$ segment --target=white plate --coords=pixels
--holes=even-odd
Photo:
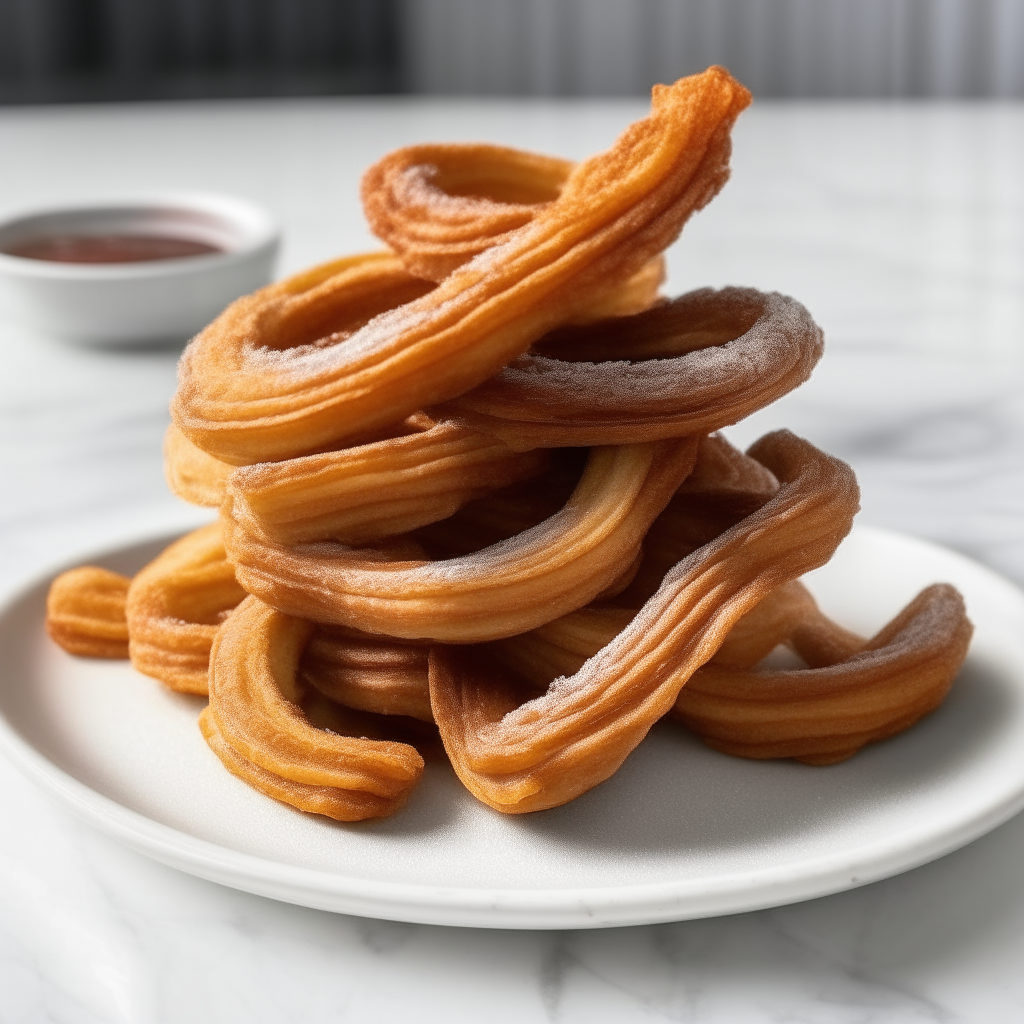
[[[507,818],[472,800],[443,765],[431,764],[407,808],[389,820],[347,826],[303,815],[260,795],[229,775],[206,747],[194,722],[202,702],[172,694],[123,663],[71,658],[49,641],[43,630],[44,580],[0,609],[0,746],[39,783],[84,819],[145,854],[196,875],[258,894],[326,910],[413,922],[507,928],[579,928],[668,921],[763,908],[842,890],[911,868],[959,847],[1003,822],[1024,805],[1024,594],[993,573],[949,551],[901,536],[861,527],[809,582],[827,611],[852,628],[870,634],[925,584],[946,579],[962,589],[977,630],[968,661],[944,706],[908,732],[830,768],[734,759],[708,750],[678,727],[659,725],[611,780],[562,809]],[[150,541],[91,560],[130,573],[164,543]]]

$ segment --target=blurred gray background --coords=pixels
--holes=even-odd
[[[646,94],[651,85],[721,62],[762,97],[1024,97],[1024,0],[0,0],[0,103],[22,103],[250,96],[378,93],[607,96]]]

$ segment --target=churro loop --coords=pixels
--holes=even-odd
[[[313,628],[312,624],[274,611],[254,597],[246,598],[216,637],[210,659],[210,704],[204,732],[227,767],[272,796],[304,809],[346,821],[385,816],[402,805],[423,771],[423,759],[414,747],[403,743],[346,736],[314,726],[299,706],[300,693],[296,675],[300,657]],[[247,770],[247,762],[262,771]]]
[[[865,745],[904,731],[943,701],[966,655],[972,633],[961,596],[950,585],[940,584],[925,589],[873,638],[848,649],[822,642],[814,623],[797,619],[801,632],[787,642],[812,665],[805,669],[755,669],[710,663],[696,672],[677,700],[672,713],[711,747],[732,755],[758,759],[791,757],[812,765],[826,765],[847,759]]]
[[[129,635],[129,655],[136,670],[160,680],[172,690],[203,695],[208,692],[208,669],[211,646],[220,626],[246,594],[235,579],[235,572],[225,553],[220,522],[214,522],[187,535],[171,545],[134,577],[128,590],[126,611]]]
[[[584,605],[622,578],[635,564],[645,532],[691,469],[696,455],[696,438],[647,444],[593,449],[578,485],[564,508],[528,531],[471,555],[439,561],[399,560],[383,551],[350,548],[327,542],[285,547],[245,530],[228,501],[222,510],[226,545],[241,585],[276,609],[314,621],[351,626],[369,633],[412,639],[425,638],[447,643],[473,643],[518,634]]]
[[[448,404],[451,410],[519,449],[630,443],[718,431],[774,401],[808,379],[823,350],[822,333],[801,304],[785,296],[746,288],[695,291],[635,315],[559,332],[537,351],[525,354],[483,384]]]
[[[490,144],[424,144],[397,149],[367,169],[360,184],[363,208],[372,231],[399,255],[409,272],[419,277],[439,282],[463,264],[490,247],[510,241],[514,232],[526,225],[558,198],[574,166],[571,161]]]
[[[391,253],[366,253],[337,260],[309,269],[235,301],[188,346],[179,364],[179,386],[171,405],[172,419],[186,437],[216,459],[234,465],[280,460],[335,447],[334,442],[355,432],[335,428],[338,404],[348,401],[346,367],[331,367],[337,353],[352,353],[368,322],[429,292],[434,285],[411,276]],[[379,416],[355,441],[396,423],[415,409]]]
[[[234,467],[214,458],[196,446],[172,423],[165,433],[163,448],[165,478],[171,492],[184,501],[202,507],[217,508],[224,500],[228,478]]]
[[[278,801],[344,821],[388,815],[405,801],[439,735],[459,777],[479,799],[508,814],[555,807],[608,779],[659,717],[672,712],[716,748],[747,757],[790,757],[825,765],[910,724],[941,701],[965,653],[971,630],[956,592],[940,585],[924,592],[869,643],[827,620],[796,576],[825,562],[848,530],[859,497],[851,469],[784,431],[769,435],[744,456],[711,432],[773,401],[806,379],[821,354],[821,332],[795,300],[746,288],[705,289],[663,302],[664,249],[728,178],[729,131],[751,96],[722,69],[654,89],[651,114],[625,131],[609,151],[578,164],[494,146],[414,146],[383,158],[363,179],[366,217],[391,250],[334,260],[240,299],[194,340],[183,357],[164,450],[168,482],[184,500],[220,509],[220,522],[175,543],[131,582],[93,570],[54,583],[48,627],[59,642],[95,654],[127,648],[137,667],[178,689],[211,695],[199,726],[227,769]],[[782,673],[765,656],[782,643],[803,658],[808,668]]]
[[[184,354],[172,413],[175,423],[199,447],[223,461],[236,464],[278,460],[329,448],[399,421],[415,411],[455,397],[484,381],[552,328],[581,316],[603,292],[634,277],[676,237],[689,216],[712,198],[727,179],[730,126],[750,101],[750,93],[718,67],[654,90],[651,115],[628,128],[609,151],[575,166],[558,197],[508,239],[455,270],[431,292],[396,308],[381,303],[386,288],[363,281],[362,273],[375,280],[383,269],[356,268],[319,282],[320,293],[311,307],[304,285],[287,282],[236,302],[194,340]],[[362,307],[382,314],[356,330],[349,294],[358,282],[373,300]]]
[[[610,776],[659,718],[669,710],[692,673],[713,656],[734,624],[773,589],[826,562],[850,527],[859,500],[851,469],[784,430],[764,437],[750,451],[781,483],[778,492],[760,509],[682,561],[666,577],[659,590],[620,633],[573,676],[556,680],[544,695],[521,705],[521,693],[469,653],[455,648],[432,648],[430,664],[431,705],[448,755],[460,779],[479,799],[504,812],[518,813],[562,805]]]
[[[128,658],[128,630],[125,613],[125,606],[130,580],[124,576],[99,567],[84,566],[62,573],[51,584],[47,598],[46,629],[51,638],[66,651],[77,656],[118,659]]]
[[[440,282],[453,271],[489,248],[512,241],[513,233],[529,223],[559,197],[574,165],[569,161],[515,149],[487,144],[427,144],[403,148],[389,154],[366,170],[360,187],[364,210],[372,231],[399,255],[407,269],[418,277]],[[630,279],[595,296],[576,319],[591,320],[634,313],[650,307],[664,278],[664,264],[661,256],[652,258]]]
[[[212,709],[208,705],[199,715],[198,724],[207,743],[226,769],[253,788],[265,795],[303,811],[322,815],[343,821],[360,820],[369,817],[379,817],[392,813],[402,804],[367,795],[351,795],[346,791],[330,786],[316,786],[290,780],[265,769],[240,754],[227,742]]]
[[[644,542],[644,558],[633,581],[616,599],[617,606],[639,608],[658,590],[665,575],[676,563],[711,541],[765,504],[778,490],[778,482],[763,465],[739,451],[718,434],[701,439],[693,473],[686,479],[650,528]]]
[[[349,545],[358,545],[406,532],[453,515],[464,504],[497,489],[538,474],[548,464],[544,452],[515,452],[499,440],[449,416],[435,420],[420,414],[408,434],[352,448],[280,462],[237,468],[229,480],[233,518],[248,532],[259,532],[276,543],[291,544],[330,538]]]
[[[378,714],[406,716],[433,723],[429,697],[427,647],[387,638],[338,634],[321,627],[314,634],[306,648],[299,666],[299,679],[343,706]]]

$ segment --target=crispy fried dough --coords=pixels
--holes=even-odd
[[[124,576],[99,567],[85,566],[62,573],[51,584],[47,598],[46,629],[51,638],[69,653],[87,657],[121,659],[128,657],[128,630],[125,613],[125,606],[130,580]]]
[[[519,813],[561,805],[609,777],[659,718],[669,711],[691,674],[713,656],[734,624],[775,588],[826,562],[849,529],[858,506],[858,491],[851,469],[786,431],[764,436],[749,452],[781,483],[777,492],[765,505],[677,564],[654,595],[620,633],[571,677],[556,680],[544,695],[521,705],[521,694],[470,653],[451,648],[432,648],[430,664],[431,704],[446,749],[459,778],[479,799],[504,812]]]
[[[299,706],[300,694],[296,676],[300,657],[312,630],[312,624],[274,611],[254,597],[247,597],[217,635],[210,658],[210,703],[204,733],[214,750],[229,769],[272,796],[306,810],[349,821],[388,815],[402,805],[423,771],[423,759],[413,746],[403,743],[341,735],[314,726]]]
[[[538,350],[523,355],[481,385],[446,405],[453,412],[518,449],[631,443],[714,432],[766,406],[808,379],[823,350],[822,333],[803,306],[786,296],[747,289],[698,290],[635,315],[561,332],[542,340]]]
[[[354,549],[327,542],[287,547],[248,532],[228,501],[222,511],[226,546],[242,587],[279,610],[314,621],[351,626],[370,633],[411,639],[426,638],[448,643],[473,643],[521,633],[587,603],[621,579],[635,563],[645,532],[692,467],[696,452],[695,438],[646,444],[593,449],[581,480],[564,508],[537,526],[512,539],[467,556],[439,561],[403,561],[377,549]]]
[[[556,199],[508,239],[460,267],[422,297],[395,301],[403,289],[416,291],[415,281],[395,258],[383,257],[276,285],[234,303],[190,344],[182,359],[172,413],[175,423],[196,445],[223,461],[239,465],[304,455],[362,436],[478,385],[554,327],[578,317],[604,293],[634,277],[676,237],[689,216],[712,198],[728,178],[729,133],[737,115],[750,103],[750,94],[721,68],[654,89],[651,115],[628,128],[611,149],[576,166]],[[383,314],[360,327],[351,296],[361,296],[360,311]]]
[[[457,773],[473,795],[503,812],[518,813],[559,806],[609,777],[659,717],[671,712],[720,750],[748,757],[790,757],[825,765],[906,726],[940,702],[966,652],[971,627],[952,588],[930,587],[869,643],[825,618],[796,576],[825,562],[850,527],[858,492],[850,469],[785,431],[767,435],[745,457],[712,432],[764,406],[805,380],[821,354],[822,334],[800,303],[777,294],[730,287],[661,300],[665,247],[727,180],[731,125],[751,96],[722,69],[713,68],[654,91],[651,114],[627,129],[610,150],[580,164],[488,145],[414,146],[386,156],[363,179],[363,199],[371,227],[393,250],[337,259],[238,300],[193,341],[183,357],[164,453],[168,482],[184,500],[220,508],[220,522],[174,544],[131,582],[91,578],[54,587],[49,627],[69,643],[117,643],[119,589],[127,588],[128,647],[136,666],[179,689],[211,694],[200,724],[209,745],[229,770],[261,791],[302,810],[348,821],[389,815],[405,801],[440,737]],[[790,672],[766,667],[763,658],[780,643],[792,648],[808,667]]]
[[[419,428],[399,436],[352,448],[275,463],[266,463],[237,469],[230,478],[231,514],[248,532],[258,532],[271,541],[286,545],[329,538],[348,545],[359,545],[406,532],[449,517],[464,504],[503,486],[538,475],[548,463],[544,451],[515,452],[500,441],[454,418],[432,419],[421,414],[417,419]]]
[[[136,575],[128,589],[127,606],[130,657],[136,670],[158,679],[173,690],[202,695],[207,693],[208,664],[211,645],[220,625],[246,595],[236,580],[233,567],[226,557],[222,537],[221,525],[218,521],[192,532],[171,545]]]
[[[965,657],[972,633],[961,596],[950,585],[934,585],[923,591],[869,642],[837,643],[835,624],[815,621],[814,611],[796,615],[790,625],[789,643],[808,661],[825,660],[825,664],[803,669],[755,669],[712,662],[696,672],[678,698],[672,713],[709,745],[728,754],[752,758],[792,757],[809,764],[824,765],[845,760],[866,744],[902,732],[943,701]]]

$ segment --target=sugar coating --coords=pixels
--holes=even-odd
[[[427,209],[433,219],[473,221],[482,215],[508,211],[508,205],[485,197],[473,196],[455,196],[444,191],[434,183],[440,169],[434,164],[418,164],[405,168],[395,176],[393,190],[396,199],[405,207]]]
[[[322,346],[313,344],[281,349],[259,346],[250,338],[245,345],[245,360],[252,369],[309,380],[333,372],[344,373],[359,364],[404,348],[407,335],[416,332],[427,335],[431,325],[441,325],[459,313],[459,306],[465,306],[468,311],[476,306],[465,302],[465,293],[478,281],[489,274],[505,260],[513,250],[524,248],[523,235],[533,227],[529,224],[514,232],[514,237],[479,254],[457,270],[440,288],[423,297],[380,314],[336,345]]]
[[[800,360],[818,356],[821,347],[818,330],[802,305],[774,292],[767,297],[764,310],[746,334],[724,344],[696,350],[674,358],[593,362],[568,361],[532,354],[518,358],[480,388],[478,401],[468,400],[469,407],[486,408],[486,398],[506,390],[515,392],[516,401],[526,406],[568,401],[581,407],[579,415],[597,416],[619,412],[628,406],[703,407],[715,396],[749,387],[751,381],[766,383],[787,374]],[[808,340],[817,341],[808,352]]]
[[[644,605],[625,628],[603,648],[586,661],[572,676],[561,676],[553,680],[545,693],[509,712],[501,721],[502,728],[514,729],[563,702],[582,697],[588,691],[602,689],[619,674],[623,658],[650,646],[650,638],[656,634],[658,621],[673,609],[690,580],[691,572],[709,557],[709,552],[705,549],[696,551],[678,563],[666,575],[659,589]],[[676,632],[682,627],[677,623]]]
[[[453,589],[499,577],[508,578],[508,564],[514,561],[524,567],[542,551],[550,548],[556,558],[560,549],[559,542],[569,533],[578,531],[586,518],[586,508],[571,500],[552,516],[533,527],[473,554],[449,559],[427,561],[411,570],[404,568],[403,577],[409,590],[441,586]],[[333,541],[320,541],[281,550],[274,563],[283,555],[291,571],[304,584],[315,583],[333,592],[339,585],[363,592],[376,591],[392,600],[396,582],[395,573],[397,567],[386,554],[369,551],[364,548],[354,549]],[[387,566],[377,571],[365,564],[378,558]]]
[[[249,343],[246,347],[247,361],[254,369],[311,378],[332,370],[345,370],[369,356],[383,351],[388,344],[428,322],[432,313],[439,315],[444,313],[443,303],[439,308],[436,302],[426,303],[421,299],[381,313],[338,344],[329,346],[303,345],[281,350]]]

